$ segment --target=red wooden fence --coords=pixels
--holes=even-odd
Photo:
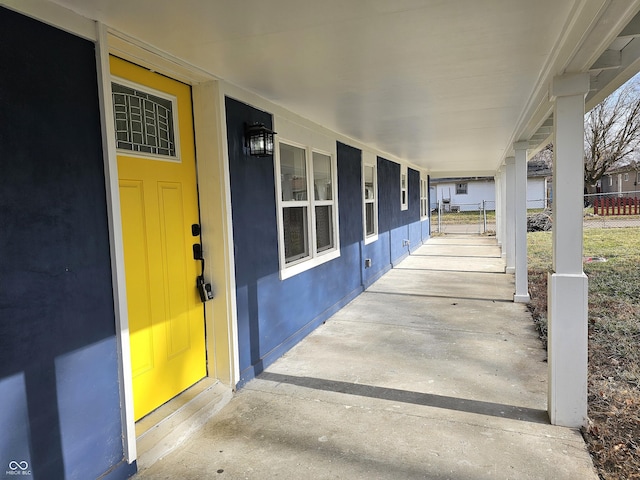
[[[640,200],[636,197],[631,198],[609,197],[611,198],[594,199],[593,202],[594,214],[603,216],[614,215],[636,215],[640,214]]]

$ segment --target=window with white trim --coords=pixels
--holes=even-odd
[[[365,243],[371,242],[377,239],[378,231],[377,186],[377,170],[376,165],[363,163],[363,171],[362,175],[363,181],[363,218]]]
[[[277,168],[279,172],[279,231],[281,270],[283,279],[324,262],[339,255],[338,242],[336,186],[336,167],[334,155],[314,150],[309,147],[279,141]],[[320,259],[329,252],[337,252],[332,258]]]
[[[624,173],[624,180],[625,182],[629,181],[629,173]]]
[[[408,170],[406,165],[401,165],[400,176],[400,192],[401,210],[408,210]]]
[[[317,253],[323,252],[332,249],[335,245],[333,222],[334,224],[333,193],[332,160],[330,155],[314,151],[312,154],[314,197],[315,229],[315,238],[316,240],[315,249]]]
[[[426,178],[420,178],[420,214],[422,218],[427,217],[429,213],[428,188],[428,183]]]
[[[466,183],[457,183],[456,186],[456,194],[459,195],[463,194],[467,194],[468,184]]]
[[[613,185],[613,177],[614,176],[610,175],[608,177],[608,185],[611,186]]]

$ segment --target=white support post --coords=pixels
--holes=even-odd
[[[499,191],[500,207],[499,205],[500,225],[496,227],[499,232],[500,236],[501,255],[506,265],[506,193],[506,167],[503,163],[499,171],[499,176],[500,180]]]
[[[504,220],[505,232],[505,241],[502,246],[506,251],[506,273],[511,274],[515,273],[515,157],[507,157],[505,160],[505,216]]]
[[[528,288],[527,232],[527,156],[528,142],[519,142],[514,144],[515,156],[515,194],[514,198],[515,232],[515,289],[514,302],[523,303],[528,303],[530,299]]]
[[[500,247],[502,246],[502,234],[501,230],[502,226],[501,210],[502,206],[501,191],[501,170],[498,170],[494,177],[494,193],[495,201],[494,206],[496,227],[496,238],[497,242]]]
[[[506,170],[506,165],[501,166],[501,217],[502,221],[501,232],[503,249],[502,250],[502,257],[506,265],[506,235],[507,237],[506,228],[506,185],[507,181]]]
[[[548,349],[549,383],[548,409],[552,424],[573,427],[585,426],[587,422],[587,370],[588,280],[583,271],[583,182],[584,100],[590,85],[588,73],[566,75],[554,78],[550,90],[551,99],[554,103],[554,128],[555,132],[553,174],[553,271],[550,275],[548,291]]]

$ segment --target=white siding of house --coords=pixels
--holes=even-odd
[[[528,178],[527,185],[527,209],[536,208],[546,208],[546,179],[542,177],[534,177],[532,178]]]
[[[483,201],[485,201],[485,209],[490,210],[495,210],[495,182],[492,180],[471,180],[466,182],[457,182],[458,183],[467,183],[467,194],[456,194],[456,181],[432,185],[435,189],[435,198],[432,197],[431,201],[433,208],[437,208],[437,202],[450,199],[450,206],[459,207],[460,211],[471,211],[478,210],[481,206]],[[530,177],[527,182],[527,208],[545,208],[546,184],[545,178],[539,177]]]

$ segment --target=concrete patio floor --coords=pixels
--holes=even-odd
[[[547,359],[525,305],[512,303],[513,277],[506,274],[495,239],[464,235],[433,238],[238,392],[225,407],[172,452],[135,476],[139,479],[432,479],[436,480],[521,479],[598,479],[579,431],[550,425],[546,411]]]

